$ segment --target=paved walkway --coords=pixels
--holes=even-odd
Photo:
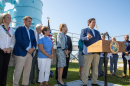
[[[75,81],[67,82],[67,86],[82,86],[82,84],[83,84],[81,80],[77,80]],[[108,86],[123,86],[121,85],[114,84],[112,83],[108,83]],[[104,81],[99,81],[98,79],[98,83],[100,86],[104,86]],[[88,80],[88,85],[86,86],[91,86],[91,80]],[[59,86],[57,84],[53,86]]]
[[[67,82],[67,85],[70,86],[82,86],[82,84],[83,84],[81,80],[77,80],[75,81]],[[112,83],[108,83],[108,86],[121,86],[123,85],[119,85]],[[98,83],[100,86],[104,86],[104,81],[99,81],[98,79]],[[123,63],[119,64],[118,62],[117,67],[123,67]],[[91,80],[88,80],[88,85],[86,86],[91,86]],[[123,62],[122,59],[120,60],[117,61],[119,62]],[[53,86],[59,86],[57,84]],[[79,62],[77,61],[72,61],[75,62]],[[110,65],[110,63],[107,64]],[[127,65],[127,67],[128,67],[128,66]]]

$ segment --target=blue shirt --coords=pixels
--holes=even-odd
[[[51,39],[48,37],[44,36],[38,40],[38,44],[43,44],[43,48],[50,56],[51,54],[51,49],[53,45]],[[38,51],[38,56],[36,57],[41,58],[50,58],[48,57],[41,52],[39,48]]]
[[[30,34],[29,30],[31,29],[26,28],[28,35],[30,41]],[[30,45],[26,48],[27,52],[31,47],[31,40],[29,44]]]

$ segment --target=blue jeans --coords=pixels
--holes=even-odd
[[[118,55],[117,54],[113,54],[113,57],[110,56],[110,73],[113,73],[113,64],[114,66],[114,73],[116,74],[117,67]]]

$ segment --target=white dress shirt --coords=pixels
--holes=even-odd
[[[0,27],[0,49],[8,48],[11,47],[13,49],[15,42],[15,36],[14,31],[11,27],[9,31],[9,32],[11,36],[10,38],[9,36],[6,32],[2,26],[3,25],[5,24],[1,24]],[[9,27],[8,26],[8,28],[9,28]]]

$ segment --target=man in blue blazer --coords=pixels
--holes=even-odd
[[[28,16],[26,16],[23,18],[24,26],[20,26],[16,28],[15,36],[16,42],[14,48],[13,53],[15,56],[16,63],[14,72],[13,81],[13,86],[19,86],[19,82],[22,71],[23,70],[23,77],[22,86],[28,86],[30,73],[32,61],[32,54],[34,50],[36,47],[36,41],[34,33],[34,31],[30,29],[29,28],[31,24],[32,18]],[[23,66],[24,67],[24,71],[23,68]]]
[[[125,41],[125,51],[126,52],[122,53],[123,62],[124,66],[124,71],[123,69],[124,73],[123,77],[126,77],[127,67],[127,61],[125,57],[126,55],[127,57],[130,53],[130,45],[129,36],[127,35],[125,35],[124,39],[125,39],[124,43]],[[130,76],[130,60],[128,60],[129,66],[129,78]]]
[[[84,29],[81,30],[81,33],[80,38],[83,43],[83,50],[84,62],[83,67],[82,78],[83,86],[87,86],[88,82],[87,83],[89,71],[91,63],[92,63],[93,68],[92,71],[93,69],[92,74],[92,86],[101,86],[97,84],[98,72],[99,57],[99,54],[95,53],[87,53],[87,47],[96,42],[100,40],[101,40],[101,38],[100,33],[96,30],[94,29],[96,22],[94,18],[92,18],[88,20],[88,27]]]

